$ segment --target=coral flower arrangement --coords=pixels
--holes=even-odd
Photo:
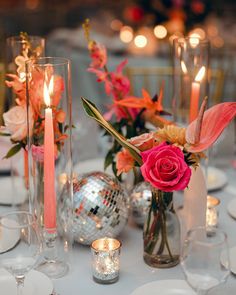
[[[4,126],[1,126],[0,135],[9,136],[13,145],[5,157],[8,158],[12,156],[22,149],[26,150],[27,140],[27,129],[28,127],[30,136],[33,136],[35,145],[33,148],[33,154],[40,159],[42,158],[43,150],[42,140],[43,140],[45,118],[44,117],[46,106],[44,100],[44,86],[49,87],[49,82],[53,83],[53,92],[51,95],[51,102],[53,114],[53,122],[55,138],[55,145],[57,151],[62,143],[67,137],[66,133],[61,131],[60,125],[65,121],[66,114],[59,106],[62,93],[64,89],[64,82],[62,77],[53,74],[52,67],[48,66],[46,74],[38,69],[31,72],[28,85],[29,98],[28,117],[29,126],[27,126],[27,109],[26,86],[26,75],[25,62],[30,59],[32,62],[36,62],[40,54],[41,50],[39,47],[32,48],[30,41],[26,33],[21,33],[20,37],[24,44],[21,54],[15,58],[15,62],[17,69],[15,74],[9,74],[5,75],[11,80],[6,80],[5,83],[7,87],[11,88],[16,97],[15,100],[15,105],[3,114]]]
[[[236,115],[236,103],[225,102],[217,105],[205,111],[206,99],[203,102],[197,119],[190,124],[187,128],[183,128],[173,125],[164,125],[164,127],[133,138],[127,139],[118,133],[102,116],[94,105],[86,99],[82,98],[84,108],[88,115],[94,119],[113,136],[123,147],[116,157],[117,173],[127,172],[135,166],[139,166],[144,180],[150,184],[152,188],[152,195],[151,202],[144,227],[143,235],[144,245],[144,260],[148,265],[161,268],[172,267],[179,263],[180,251],[180,225],[173,206],[173,195],[174,191],[184,190],[188,185],[190,181],[192,170],[198,166],[200,158],[203,156],[203,151],[210,147],[216,140],[224,129]]]

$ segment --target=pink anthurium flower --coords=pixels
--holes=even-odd
[[[197,119],[192,122],[186,129],[186,138],[187,144],[186,149],[190,152],[200,152],[205,150],[209,148],[218,138],[231,121],[236,115],[236,102],[224,102],[226,103],[221,103],[214,106],[207,110],[204,114],[201,129],[200,137],[198,142],[196,142],[195,132],[196,132]]]

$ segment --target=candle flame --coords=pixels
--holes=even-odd
[[[206,69],[205,66],[202,66],[196,76],[195,79],[196,82],[201,82],[201,81],[203,78],[205,74]]]
[[[197,47],[200,42],[199,39],[199,35],[195,33],[193,33],[190,35],[189,42],[191,47],[193,48]]]
[[[184,74],[187,74],[188,72],[187,68],[184,62],[185,61],[181,61],[181,67]]]
[[[53,76],[52,76],[49,82],[49,86],[48,88],[46,82],[44,82],[44,99],[45,103],[48,107],[50,106],[50,102],[51,98],[50,98],[53,93],[54,81],[54,80]]]

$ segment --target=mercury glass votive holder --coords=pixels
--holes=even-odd
[[[120,260],[121,242],[116,239],[110,238],[104,238],[98,239],[92,242],[91,246],[92,260],[92,268],[93,278],[95,282],[102,284],[109,284],[117,282],[119,278]]]
[[[207,198],[207,203],[206,220],[206,225],[210,227],[217,227],[218,223],[218,215],[219,215],[217,207],[220,203],[220,200],[218,198],[211,196],[208,195]]]

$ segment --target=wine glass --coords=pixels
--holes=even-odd
[[[0,265],[4,268],[15,277],[17,286],[17,295],[23,295],[23,289],[25,276],[36,264],[40,254],[41,250],[41,241],[38,227],[35,219],[33,215],[27,212],[23,211],[17,211],[15,212],[8,213],[0,217],[0,226],[3,234],[2,239],[7,242],[4,244],[6,245],[5,252],[3,251],[0,256]],[[9,240],[11,242],[9,245]]]
[[[197,294],[206,295],[209,290],[226,281],[229,274],[229,254],[226,234],[220,229],[209,227],[197,227],[190,230],[187,234],[183,248],[181,260],[181,264],[187,281],[193,289],[197,291]],[[221,264],[222,255],[224,255],[224,265]]]

